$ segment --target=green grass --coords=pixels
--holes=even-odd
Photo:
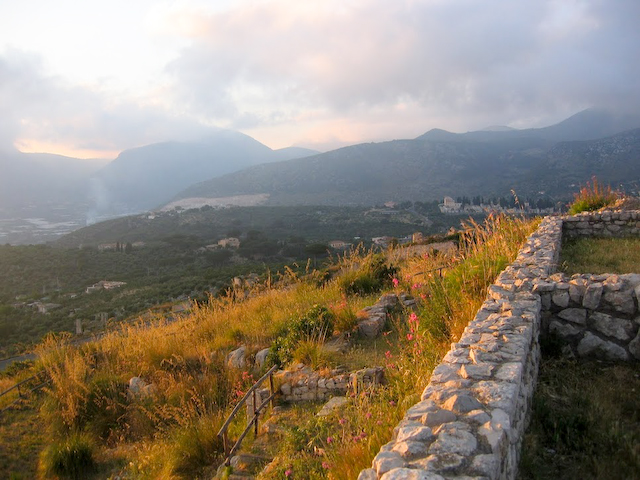
[[[563,242],[561,257],[561,270],[567,274],[582,273],[592,273],[596,274],[607,273],[615,273],[619,274],[640,272],[640,238],[581,238]]]
[[[575,361],[562,358],[550,358],[542,362],[536,393],[534,397],[531,424],[525,436],[519,474],[520,480],[573,479],[623,479],[640,478],[640,371],[635,364],[613,364],[588,360]]]

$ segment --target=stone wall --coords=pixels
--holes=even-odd
[[[560,273],[550,276],[550,281],[538,285],[543,307],[543,322],[542,333],[556,338],[562,345],[563,352],[580,357],[593,357],[602,359],[619,361],[640,360],[640,315],[638,304],[640,297],[640,275],[636,274],[616,275],[612,274],[597,275],[585,274],[577,274],[570,277]]]
[[[640,212],[600,212],[544,219],[537,231],[531,235],[513,263],[502,272],[488,291],[488,297],[474,319],[434,371],[419,403],[410,408],[394,431],[394,439],[382,447],[370,468],[360,473],[359,480],[456,479],[469,478],[512,479],[516,477],[522,437],[527,426],[540,357],[539,335],[556,335],[564,344],[565,352],[621,360],[640,359],[640,319],[638,315],[640,296],[640,275],[575,275],[571,277],[555,273],[559,258],[562,239],[583,236],[630,236],[640,234]]]
[[[335,369],[326,377],[301,364],[296,369],[285,371],[278,371],[274,377],[280,385],[279,389],[283,399],[288,402],[311,401],[323,401],[335,396],[344,396],[350,391],[356,391],[360,388],[383,383],[384,379],[384,371],[382,367],[372,367],[349,373],[342,369]]]
[[[605,211],[603,212],[584,212],[577,215],[564,217],[564,221],[563,232],[565,237],[570,238],[584,236],[619,237],[624,236],[636,236],[640,234],[640,212],[636,211]]]
[[[361,472],[359,480],[435,479],[464,477],[499,478],[515,478],[523,434],[526,428],[540,359],[538,336],[541,324],[541,301],[539,295],[532,293],[534,287],[554,271],[560,251],[562,224],[560,219],[546,218],[535,233],[531,235],[515,261],[501,273],[489,290],[488,297],[461,337],[435,369],[419,403],[410,408],[394,432],[394,439],[383,447],[374,460],[371,468]]]

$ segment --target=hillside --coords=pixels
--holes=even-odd
[[[415,139],[356,145],[302,159],[255,166],[239,172],[197,184],[180,193],[179,198],[202,197],[217,198],[237,195],[268,194],[268,204],[292,205],[297,204],[360,205],[409,200],[432,201],[446,196],[497,196],[506,195],[514,188],[519,195],[538,195],[540,191],[552,196],[567,197],[567,186],[583,184],[595,174],[604,182],[634,190],[640,177],[636,159],[640,151],[640,130],[636,129],[599,139],[574,140],[574,137],[586,137],[587,133],[571,135],[579,123],[586,123],[585,131],[597,134],[609,128],[601,122],[599,112],[594,118],[585,113],[572,121],[567,120],[554,127],[519,131],[488,131],[456,134],[440,130],[433,130]],[[562,135],[568,136],[562,143],[554,140]]]
[[[220,130],[197,142],[164,142],[124,151],[115,159],[92,177],[90,195],[95,202],[95,207],[98,212],[108,212],[121,213],[148,210],[168,201],[178,192],[192,184],[202,180],[233,172],[252,165],[307,156],[318,152],[299,148],[288,148],[275,151],[246,135],[234,131]]]
[[[0,168],[2,172],[0,176],[0,216],[10,217],[18,215],[22,212],[26,216],[31,215],[35,216],[51,209],[52,203],[64,207],[73,208],[70,204],[85,203],[87,199],[84,194],[87,179],[107,163],[107,160],[83,160],[65,156],[42,153],[23,153],[15,150],[11,151],[0,152]]]

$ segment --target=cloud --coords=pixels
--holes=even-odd
[[[12,49],[0,54],[0,147],[9,148],[17,141],[35,145],[61,144],[72,150],[109,154],[155,141],[192,139],[203,134],[212,125],[241,130],[275,148],[293,144],[332,147],[354,142],[416,136],[434,126],[460,132],[493,124],[508,124],[519,127],[544,126],[590,106],[636,109],[640,106],[639,74],[640,30],[635,26],[640,15],[640,3],[627,0],[483,0],[303,0],[239,0],[212,3],[184,1],[159,3],[149,21],[160,28],[164,42],[179,37],[172,46],[186,45],[165,67],[165,77],[150,79],[146,91],[115,91],[99,81],[81,86],[48,74],[40,57]]]
[[[16,143],[31,147],[39,145],[58,145],[69,151],[85,151],[112,155],[124,149],[159,141],[193,139],[204,135],[212,129],[191,117],[168,112],[165,106],[146,103],[142,100],[116,94],[101,90],[99,86],[83,86],[73,85],[61,78],[46,75],[40,58],[20,51],[12,50],[0,56],[0,148],[7,150]]]
[[[239,7],[208,15],[201,12],[190,19],[182,16],[181,27],[191,32],[192,42],[168,68],[175,80],[176,97],[198,115],[231,125],[251,112],[253,121],[265,127],[274,124],[273,113],[279,111],[276,122],[294,124],[302,110],[337,117],[350,116],[356,123],[374,112],[411,103],[404,124],[421,120],[428,125],[430,117],[447,118],[445,127],[483,126],[475,122],[516,122],[531,118],[558,119],[590,105],[639,104],[637,81],[640,41],[634,19],[639,18],[637,2],[618,1],[486,0],[423,1],[415,0],[359,0],[347,2],[278,0],[266,2],[241,3]]]

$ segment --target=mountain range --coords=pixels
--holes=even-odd
[[[512,189],[522,195],[568,196],[571,189],[597,175],[602,182],[637,190],[640,177],[640,166],[636,160],[640,153],[640,117],[618,116],[599,110],[586,110],[550,127],[521,130],[498,128],[461,134],[434,129],[414,139],[355,145],[301,159],[255,166],[194,185],[179,194],[171,205],[196,197],[219,198],[261,195],[266,204],[276,205],[315,204],[340,205],[362,205],[407,200],[435,200],[446,196],[496,196],[509,195]]]
[[[69,230],[103,218],[190,203],[193,198],[214,204],[232,204],[248,196],[258,203],[273,205],[371,205],[391,201],[440,199],[444,196],[504,196],[514,190],[521,196],[566,196],[596,174],[602,182],[636,191],[640,180],[640,116],[622,115],[599,109],[588,109],[550,127],[520,130],[499,126],[458,134],[435,128],[414,139],[359,144],[323,153],[301,148],[274,150],[242,133],[218,129],[198,141],[188,142],[169,141],[127,150],[111,161],[88,161],[48,154],[28,154],[15,151],[0,153],[0,219],[40,217],[70,224]]]

